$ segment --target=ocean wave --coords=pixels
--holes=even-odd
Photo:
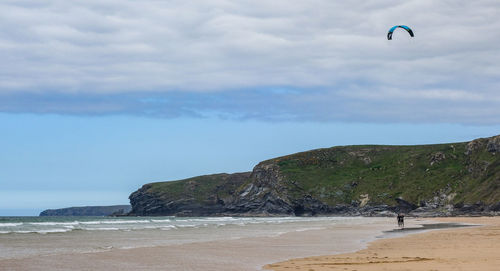
[[[98,230],[105,231],[116,231],[121,230],[120,228],[112,227],[108,227],[104,228],[86,228],[82,230],[96,231],[100,231]]]
[[[49,229],[45,230],[20,230],[4,231],[0,231],[0,234],[26,234],[35,233],[39,234],[58,233],[63,233],[72,231],[72,229]]]
[[[132,228],[133,229],[139,229],[137,230],[144,229],[156,229],[161,228],[161,226],[157,226],[153,225],[151,226],[147,226]]]
[[[33,222],[29,223],[30,225],[47,226],[65,226],[74,225],[78,225],[79,223],[78,221],[75,221],[71,222]]]
[[[174,221],[177,222],[223,222],[236,221],[240,221],[244,219],[239,219],[232,217],[208,217],[206,218],[198,218],[182,219],[178,219]]]
[[[290,223],[314,221],[326,221],[339,222],[343,221],[352,223],[353,218],[316,217],[312,218],[296,217],[247,217],[243,218],[235,217],[185,217],[181,218],[171,217],[159,217],[154,219],[148,218],[127,219],[119,218],[104,218],[102,219],[96,218],[77,220],[69,219],[65,221],[52,219],[43,221],[38,220],[26,221],[7,221],[0,223],[0,234],[17,233],[38,233],[42,234],[49,233],[60,233],[76,231],[130,231],[153,230],[178,230],[194,228],[206,228],[243,227],[255,225],[278,225],[282,223]],[[320,229],[322,228],[300,228],[295,231],[302,231]]]
[[[174,227],[161,227],[158,229],[165,231],[169,230],[176,229],[175,225]]]
[[[62,233],[72,231],[72,229],[49,229],[47,230],[39,230],[35,232],[42,234],[53,233]]]
[[[186,224],[184,225],[174,225],[178,228],[191,228],[199,226],[200,225],[190,224]]]
[[[134,228],[130,229],[129,227],[129,230],[133,230],[150,229],[166,229],[164,230],[176,229],[177,227],[173,225],[169,225],[165,226],[161,225],[153,225],[151,226],[146,226],[138,228]]]
[[[98,247],[98,249],[103,250],[110,250],[115,248],[112,246],[101,246],[103,247]]]
[[[102,224],[128,224],[145,223],[151,223],[151,220],[104,220],[103,219]]]
[[[108,224],[130,224],[147,223],[151,223],[151,220],[103,220],[99,221],[98,220],[94,221],[85,221],[79,222],[80,224],[89,225]]]
[[[23,225],[22,221],[21,223],[0,223],[0,227],[14,227],[18,226]]]
[[[102,223],[99,221],[83,221],[85,222],[80,222],[80,224],[87,225],[97,225]]]
[[[163,223],[167,222],[170,223],[173,221],[170,219],[159,220],[157,219],[151,219],[152,222],[159,223]]]
[[[295,232],[300,232],[314,230],[322,230],[327,228],[323,227],[308,227],[310,228],[306,228],[296,229]]]

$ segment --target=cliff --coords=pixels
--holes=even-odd
[[[196,216],[203,216],[212,215],[225,212],[228,203],[234,201],[235,193],[243,184],[249,180],[250,172],[245,173],[225,174],[218,174],[196,177],[178,181],[162,182],[147,184],[129,196],[132,207],[131,214],[138,215],[173,215]]]
[[[116,205],[112,206],[92,206],[76,207],[72,207],[57,209],[50,209],[42,211],[38,216],[101,216],[118,215],[122,215],[128,213],[131,209],[131,205]]]
[[[500,214],[500,136],[460,143],[408,146],[381,146],[377,145],[345,146],[314,150],[276,158],[261,162],[250,172],[245,173],[208,175],[178,181],[147,184],[130,196],[132,207],[131,214],[140,215],[291,215],[301,216],[334,214],[345,215],[390,215],[397,211],[424,216],[471,215]]]

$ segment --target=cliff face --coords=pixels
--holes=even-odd
[[[413,146],[345,146],[314,150],[264,161],[258,164],[251,173],[221,174],[197,177],[181,181],[147,184],[130,196],[131,203],[133,207],[132,214],[141,215],[310,215],[332,214],[353,215],[387,215],[399,212],[430,216],[470,214],[500,214],[500,136],[460,143]]]
[[[50,209],[42,211],[38,216],[100,216],[119,215],[123,215],[131,211],[131,205],[115,205],[113,206],[92,206],[76,207],[72,207],[57,209]]]
[[[129,196],[132,207],[131,215],[166,215],[203,216],[212,215],[225,212],[227,203],[233,201],[234,193],[235,190],[249,180],[250,172],[245,173],[227,174],[218,174],[196,177],[179,181],[163,182],[147,184],[143,186],[138,190]]]

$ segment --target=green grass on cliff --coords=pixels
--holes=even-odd
[[[369,204],[382,204],[395,205],[398,197],[417,205],[422,201],[427,201],[441,194],[449,195],[449,203],[473,203],[480,201],[488,204],[500,202],[500,153],[487,152],[487,139],[479,139],[471,143],[476,144],[472,152],[469,142],[446,144],[407,146],[383,146],[375,145],[345,146],[314,150],[290,155],[261,162],[261,164],[275,164],[279,167],[285,189],[286,196],[293,200],[309,196],[330,205],[341,204],[349,204],[369,198]],[[216,203],[218,200],[234,196],[247,184],[256,180],[250,179],[250,172],[240,174],[218,174],[202,176],[176,181],[152,183],[147,191],[160,198],[171,201],[189,199],[199,203]]]
[[[196,202],[203,203],[214,203],[219,199],[223,199],[229,196],[248,179],[248,174],[242,173],[239,175],[221,174],[205,175],[182,180],[175,181],[151,183],[148,192],[157,195],[159,198],[167,200],[192,199]]]
[[[489,169],[484,176],[472,176],[468,170],[468,164],[471,158],[465,154],[467,143],[449,144],[410,146],[349,146],[315,150],[291,155],[270,160],[268,162],[277,163],[286,180],[294,187],[291,193],[293,197],[298,198],[309,195],[331,205],[338,204],[348,204],[368,195],[370,203],[395,205],[395,198],[399,197],[416,204],[423,200],[429,199],[435,196],[437,191],[442,191],[446,193],[457,193],[452,202],[474,202],[478,200],[500,201],[498,185],[500,165],[497,157],[485,151],[476,154],[477,163],[485,165],[489,164]]]

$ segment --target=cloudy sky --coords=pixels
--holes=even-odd
[[[500,2],[492,0],[464,1],[393,0],[381,1],[280,1],[223,1],[143,1],[111,0],[53,1],[5,0],[0,2],[0,145],[0,185],[0,214],[67,205],[125,203],[127,195],[145,182],[172,179],[223,171],[229,172],[250,170],[256,162],[275,156],[320,147],[347,144],[413,144],[456,141],[500,134]],[[391,42],[386,39],[387,30],[395,24],[404,24],[413,28],[416,37],[411,38],[401,29],[396,31]]]

